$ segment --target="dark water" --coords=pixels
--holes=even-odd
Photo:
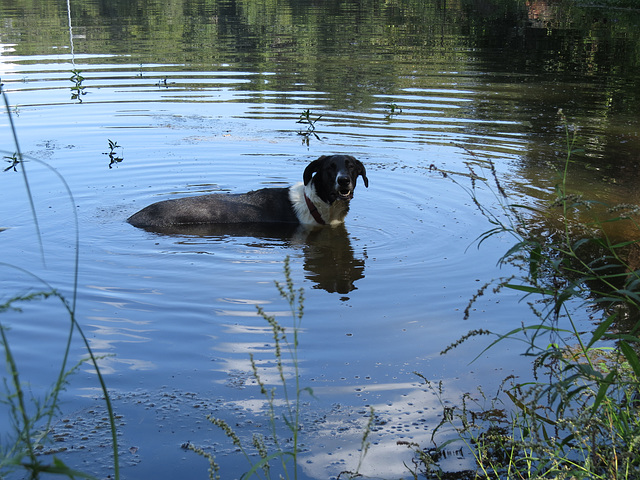
[[[495,237],[477,249],[472,242],[490,227],[464,191],[434,170],[487,173],[487,161],[494,161],[506,187],[521,201],[542,206],[551,196],[566,155],[564,114],[579,134],[569,176],[572,191],[612,203],[640,203],[637,192],[640,35],[638,11],[568,7],[538,1],[526,8],[506,2],[431,2],[81,1],[61,2],[0,1],[0,75],[27,163],[42,240],[38,239],[20,172],[1,172],[2,301],[44,288],[28,271],[73,298],[76,214],[80,247],[77,317],[98,356],[119,415],[124,478],[206,478],[206,461],[179,447],[188,441],[216,452],[224,478],[236,478],[248,468],[229,440],[203,418],[211,412],[229,421],[245,439],[265,430],[264,402],[250,376],[249,353],[253,353],[268,385],[277,385],[270,328],[254,311],[259,304],[289,327],[291,315],[274,286],[289,255],[294,283],[306,290],[300,349],[301,383],[314,389],[316,398],[306,398],[301,469],[305,478],[329,478],[357,465],[368,407],[373,405],[380,421],[362,472],[380,478],[400,478],[410,457],[398,439],[427,443],[442,408],[412,372],[443,381],[450,401],[479,386],[489,392],[511,372],[528,379],[531,370],[518,345],[503,345],[479,357],[488,341],[478,338],[442,357],[438,352],[474,327],[506,332],[530,315],[529,308],[509,293],[481,298],[468,322],[461,319],[468,300],[484,282],[512,272],[496,265],[512,240]],[[345,227],[308,233],[261,230],[210,230],[159,234],[132,228],[124,219],[144,205],[162,199],[209,192],[241,192],[264,186],[285,186],[300,180],[305,165],[322,154],[351,153],[366,164],[370,188],[359,183]],[[23,311],[1,313],[21,373],[35,395],[43,395],[59,366],[70,320],[58,303],[50,299],[22,304]],[[90,365],[83,365],[71,378],[57,431],[66,461],[105,478],[110,472],[100,394]],[[6,112],[0,119],[0,148],[9,168],[15,149]],[[307,109],[317,129],[311,134],[299,119]],[[70,186],[73,203],[56,174],[36,160],[54,167]],[[72,364],[85,354],[80,341],[73,342]],[[491,191],[480,191],[479,201],[492,206],[496,199]],[[453,459],[452,469],[468,460]]]

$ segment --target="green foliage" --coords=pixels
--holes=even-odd
[[[567,154],[551,209],[559,209],[563,221],[560,229],[549,227],[542,234],[533,219],[545,218],[546,212],[513,203],[500,182],[492,164],[488,164],[488,174],[485,178],[469,168],[470,187],[459,183],[449,171],[446,175],[467,190],[476,206],[493,227],[477,239],[478,245],[495,235],[508,233],[516,241],[499,262],[519,266],[522,276],[497,279],[495,294],[506,288],[522,294],[532,313],[530,319],[506,333],[494,334],[496,338],[483,352],[506,340],[524,341],[526,355],[532,356],[535,381],[523,385],[510,378],[508,388],[503,384],[494,396],[486,397],[483,392],[465,395],[459,408],[442,403],[445,414],[441,423],[434,431],[434,449],[426,452],[411,444],[422,473],[429,478],[445,478],[437,463],[441,455],[455,442],[462,442],[475,458],[477,470],[465,473],[470,478],[567,478],[640,479],[640,342],[640,272],[631,261],[638,244],[632,239],[617,241],[610,237],[604,223],[592,222],[586,225],[574,221],[575,213],[590,204],[567,192],[568,166],[576,149],[576,134],[559,111],[565,130]],[[490,189],[500,208],[494,209],[478,200],[477,188],[481,185]],[[437,445],[435,438],[445,426],[453,429],[457,436]],[[585,332],[578,325],[586,318],[597,318],[595,329]],[[489,332],[475,329],[447,349],[454,348],[471,337]],[[472,305],[487,290],[487,283],[471,301],[464,314],[468,317]],[[442,391],[420,376],[441,397]],[[629,217],[619,216],[612,221],[626,221]]]
[[[402,108],[399,107],[396,103],[392,102],[390,103],[385,105],[386,115],[384,116],[388,119],[391,119],[395,114],[402,113]]]

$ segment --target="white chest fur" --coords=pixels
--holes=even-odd
[[[327,225],[337,225],[343,223],[348,211],[348,202],[337,200],[330,205],[320,199],[316,192],[312,179],[306,187],[301,181],[289,188],[289,198],[293,205],[295,213],[302,224],[311,226],[318,225],[318,223],[311,213],[304,197],[306,195],[316,208],[321,217]]]

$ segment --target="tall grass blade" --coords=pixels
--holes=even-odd
[[[505,391],[505,393],[517,407],[529,416],[535,417],[537,419],[552,426],[556,426],[558,423],[546,417],[542,416],[536,412],[531,409],[530,407],[525,404],[513,394],[509,391]]]
[[[27,174],[23,157],[20,147],[13,119],[12,113],[10,109],[8,98],[2,87],[2,83],[0,81],[0,92],[3,97],[16,149],[18,159],[20,163],[24,182],[28,197],[37,237],[40,249],[40,253],[43,264],[45,263],[44,245],[41,236],[39,224],[31,189]]]
[[[520,291],[531,294],[549,295],[554,293],[553,290],[548,289],[544,289],[540,287],[534,286],[521,285],[513,284],[506,284],[505,287],[513,290]]]
[[[32,442],[31,424],[32,422],[27,413],[28,412],[24,397],[24,393],[20,379],[16,363],[11,351],[6,335],[4,326],[0,324],[0,335],[5,353],[5,358],[16,394],[18,403],[18,407],[16,413],[22,423],[20,430],[20,438],[26,445],[29,458],[32,465],[37,464],[36,454]]]
[[[630,365],[633,370],[636,377],[640,379],[640,361],[638,355],[634,349],[625,341],[621,339],[619,346],[625,358]]]
[[[76,320],[76,311],[78,287],[79,257],[79,229],[77,213],[74,207],[73,210],[75,237],[73,283],[70,303],[45,280],[19,267],[12,265],[6,265],[14,268],[44,284],[51,293],[59,298],[69,315],[71,321],[69,332],[61,366],[52,395],[51,404],[55,406],[59,404],[59,395],[62,390],[67,371],[68,358],[70,353],[73,330],[77,331],[81,337],[97,375],[107,408],[112,439],[114,466],[114,479],[119,480],[119,458],[115,417],[107,388],[96,358],[86,337],[81,327]],[[25,159],[21,152],[15,127],[7,96],[0,82],[0,93],[2,94],[10,123],[18,158],[20,162],[25,186],[35,226],[43,264],[46,265],[43,242],[34,201],[25,166]],[[65,189],[71,205],[75,205],[74,197],[68,184],[58,171],[45,162],[32,158],[31,160],[43,165],[56,175]],[[2,329],[2,337],[6,355],[10,355],[9,345]],[[48,417],[45,430],[49,429],[53,417],[54,409],[52,409]],[[17,391],[21,392],[21,387],[16,384]],[[10,363],[14,367],[16,363]],[[35,465],[39,462],[31,462]]]
[[[586,349],[589,349],[591,347],[604,336],[618,315],[614,314],[609,316],[604,320],[600,324],[592,334],[592,336],[589,342],[586,346]]]
[[[616,372],[612,371],[600,382],[597,393],[594,400],[591,410],[593,414],[597,414],[598,410],[608,391],[613,382]]]

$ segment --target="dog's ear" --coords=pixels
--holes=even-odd
[[[303,173],[303,182],[305,186],[309,183],[314,173],[320,170],[321,167],[327,157],[323,155],[317,159],[311,162],[305,169]]]
[[[365,187],[369,188],[368,187],[368,179],[366,175],[366,170],[363,164],[358,160],[352,157],[354,161],[355,162],[357,175],[358,175],[362,176]]]

